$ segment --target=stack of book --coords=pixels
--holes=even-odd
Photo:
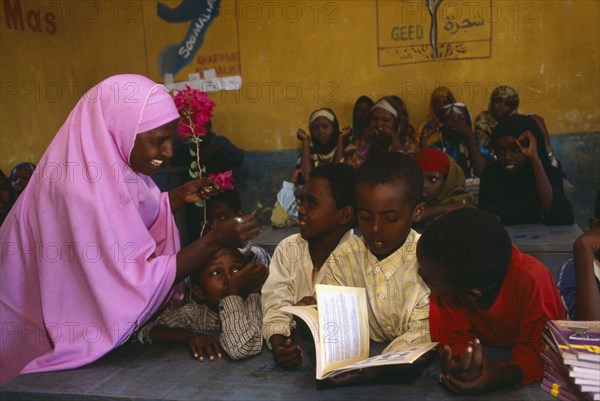
[[[562,400],[574,401],[583,400],[600,400],[600,321],[571,321],[555,320],[547,322],[543,335],[542,358],[545,368],[544,379],[541,385],[541,389]]]

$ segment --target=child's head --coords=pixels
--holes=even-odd
[[[331,149],[337,145],[337,141],[340,133],[339,128],[339,123],[335,114],[331,109],[325,108],[319,109],[312,112],[309,118],[309,128],[313,145],[318,148],[324,148]]]
[[[356,100],[353,110],[353,118],[354,124],[359,123],[362,125],[367,125],[369,121],[369,117],[370,111],[374,104],[373,100],[366,96],[361,96]]]
[[[506,118],[497,124],[492,131],[491,139],[496,157],[506,173],[511,174],[515,174],[521,171],[528,161],[526,157],[521,152],[517,144],[517,140],[521,134],[527,131],[531,132],[537,143],[537,153],[544,166],[550,165],[550,161],[547,155],[543,135],[539,127],[532,118],[524,115],[513,115]]]
[[[192,295],[195,300],[201,303],[205,303],[211,310],[217,312],[220,300],[226,296],[228,292],[229,279],[243,268],[245,261],[243,255],[238,249],[232,248],[225,248],[218,251],[202,266],[192,275]]]
[[[519,97],[516,90],[508,86],[498,86],[493,91],[490,98],[489,111],[498,122],[509,116],[517,113],[519,102]]]
[[[234,218],[234,217],[243,215],[240,196],[238,191],[234,189],[227,190],[216,195],[209,199],[206,204],[207,210],[207,224],[210,229],[215,229],[220,222]]]
[[[411,229],[413,222],[420,220],[423,210],[422,196],[423,190],[423,178],[421,170],[415,161],[405,154],[392,152],[382,152],[366,160],[359,168],[356,187],[356,202],[358,217],[358,223],[366,244],[371,252],[381,260],[390,255],[403,245]]]
[[[419,274],[434,294],[445,296],[469,295],[476,300],[481,299],[497,290],[505,277],[512,255],[512,247],[510,238],[499,220],[491,214],[476,208],[465,208],[449,212],[431,224],[420,237],[417,248],[417,256],[419,264]]]
[[[26,187],[35,169],[35,164],[28,162],[23,162],[14,166],[10,174],[10,180],[13,192],[15,198],[19,196],[23,191]]]
[[[408,113],[405,105],[399,97],[395,96],[387,96],[378,100],[373,106],[370,113],[369,127],[381,130],[385,127],[391,128],[394,132],[400,132],[408,123]]]
[[[431,148],[425,148],[416,154],[416,160],[423,173],[424,182],[423,183],[423,201],[427,203],[435,200],[441,194],[450,169],[450,162],[449,158],[444,152]]]
[[[1,169],[0,171],[0,216],[4,216],[7,213],[11,206],[11,195],[9,179]],[[0,223],[1,225],[1,220]]]
[[[327,163],[319,166],[311,170],[310,177],[304,187],[301,195],[298,213],[302,238],[308,240],[315,239],[334,233],[338,235],[348,230],[354,225],[356,170],[349,165],[341,163]]]
[[[432,116],[430,117],[435,117],[438,121],[442,121],[444,117],[446,111],[445,106],[456,102],[455,98],[451,91],[446,87],[436,87],[432,93],[430,103],[430,109]]]

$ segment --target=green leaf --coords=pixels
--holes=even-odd
[[[203,199],[198,199],[200,200],[197,200],[194,204],[198,207],[204,207],[205,203]]]
[[[190,165],[190,169],[192,170],[196,170],[198,166],[197,162],[195,161],[193,161]]]
[[[196,156],[196,152],[192,149],[190,147],[189,152],[192,157],[195,157]]]
[[[206,168],[203,166],[202,165],[201,172],[205,174],[206,174]]]
[[[187,172],[189,172],[190,177],[195,179],[196,178],[198,177],[198,172],[192,171],[191,169]]]

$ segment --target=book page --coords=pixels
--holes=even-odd
[[[368,315],[366,303],[366,293],[364,288],[344,287],[340,286],[316,285],[316,292],[318,304],[319,328],[322,340],[320,346],[321,372],[317,371],[317,379],[322,374],[368,358],[369,352],[369,332]]]

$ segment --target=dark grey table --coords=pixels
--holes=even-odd
[[[235,362],[227,358],[213,362],[200,363],[192,359],[186,347],[181,345],[165,344],[144,345],[133,343],[124,345],[93,364],[73,370],[23,375],[0,387],[0,399],[4,401],[19,400],[71,400],[75,401],[124,400],[323,400],[479,400],[503,401],[512,400],[555,400],[552,396],[542,391],[537,384],[526,386],[519,385],[482,396],[458,396],[448,393],[438,385],[439,363],[436,359],[423,371],[412,377],[400,377],[384,383],[317,389],[314,366],[314,350],[309,343],[303,343],[304,357],[302,366],[294,370],[286,370],[275,366],[271,353],[266,348],[259,356]]]

